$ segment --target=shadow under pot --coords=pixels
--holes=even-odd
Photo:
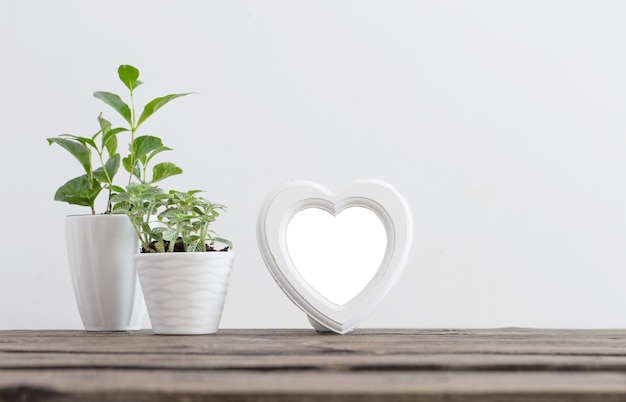
[[[66,217],[65,224],[66,244],[68,260],[74,293],[82,322],[86,331],[128,331],[140,329],[146,312],[145,305],[134,264],[134,257],[138,249],[138,240],[130,221],[126,215],[74,215]]]
[[[234,257],[233,252],[215,251],[213,252],[180,252],[158,253],[141,253],[135,255],[135,263],[140,280],[154,334],[171,335],[213,334],[217,332],[222,314]]]

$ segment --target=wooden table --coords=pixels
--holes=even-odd
[[[540,400],[611,401],[626,400],[626,330],[545,330],[523,329],[467,330],[456,329],[430,330],[422,329],[374,330],[360,329],[349,335],[318,334],[311,330],[220,330],[218,334],[206,336],[155,336],[148,330],[130,333],[90,333],[79,331],[0,331],[0,401],[172,401],[185,402],[208,401],[466,401],[530,401]]]

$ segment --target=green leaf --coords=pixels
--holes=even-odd
[[[130,211],[130,209],[129,207],[118,204],[113,207],[112,214],[124,214],[128,215]]]
[[[126,132],[130,131],[129,129],[122,127],[119,127],[111,129],[108,133],[109,136],[114,135],[116,135],[122,132]]]
[[[131,164],[130,156],[127,156],[122,159],[122,164],[125,170],[130,173],[131,172],[131,168],[130,164]]]
[[[187,252],[201,252],[205,251],[203,246],[205,245],[197,239],[196,241],[190,242],[187,248]]]
[[[152,179],[150,183],[155,183],[164,179],[171,176],[180,174],[183,172],[182,169],[177,166],[173,163],[169,162],[165,162],[157,164],[153,167]]]
[[[223,245],[227,246],[229,250],[232,250],[234,246],[233,247],[233,243],[229,240],[222,238],[218,237],[214,237],[212,240],[223,244]]]
[[[172,149],[166,146],[161,146],[157,148],[156,148],[150,152],[150,153],[145,159],[144,165],[145,163],[145,165],[149,164],[152,159],[153,158],[158,154],[164,151],[168,151],[172,150]]]
[[[102,141],[103,145],[107,150],[110,156],[117,153],[117,143],[118,145],[117,136],[120,132],[130,131],[128,129],[119,127],[121,128],[110,129],[104,136]]]
[[[107,120],[102,117],[102,112],[97,118],[103,134],[105,134],[109,131],[111,127],[111,123]]]
[[[146,233],[151,233],[149,224],[147,223],[142,223],[141,226],[143,232]]]
[[[167,95],[163,97],[159,97],[154,99],[147,104],[146,104],[142,113],[137,122],[137,128],[141,124],[159,109],[166,104],[175,99],[181,97],[188,95],[192,93],[183,93],[179,94],[173,94]]]
[[[94,92],[94,97],[101,100],[105,103],[110,106],[115,110],[132,126],[132,120],[131,111],[128,105],[117,95],[109,92],[102,91]]]
[[[119,168],[121,158],[119,154],[114,154],[105,164],[104,169],[101,167],[97,169],[93,173],[93,178],[101,182],[112,184],[111,183]],[[105,172],[105,168],[106,170],[106,175]]]
[[[72,154],[79,162],[84,169],[87,175],[91,173],[90,153],[88,148],[82,143],[77,141],[64,138],[54,137],[56,138],[48,138],[47,140],[50,145],[54,143],[58,144]]]
[[[163,239],[166,240],[171,241],[176,240],[178,236],[178,232],[176,228],[169,228],[163,232]]]
[[[132,170],[132,174],[138,179],[141,180],[141,172],[139,164],[137,160],[134,161],[134,166]],[[131,173],[131,159],[130,155],[122,159],[122,163],[124,168],[127,172]]]
[[[195,206],[190,210],[193,212],[197,215],[199,219],[203,220],[203,219],[208,221],[209,220],[213,217],[209,215],[205,215],[203,210],[200,208],[196,206]]]
[[[146,135],[135,138],[132,151],[134,156],[135,160],[141,159],[147,155],[152,151],[158,149],[163,146],[161,138]]]
[[[118,143],[116,135],[109,135],[105,138],[103,138],[103,145],[107,150],[109,156],[115,155],[117,153],[117,149]],[[107,133],[109,134],[114,130],[111,130]]]
[[[65,138],[70,138],[82,144],[87,147],[91,146],[93,148],[97,149],[97,147],[93,139],[85,137],[77,136],[69,134],[63,134],[59,136]]]
[[[115,193],[120,194],[125,194],[126,192],[126,190],[122,187],[115,185],[112,185],[108,186],[108,188]]]
[[[96,180],[89,181],[87,175],[83,175],[68,181],[57,190],[54,197],[55,200],[69,203],[74,205],[87,206],[93,207],[95,200],[102,189],[100,183]]]
[[[141,81],[138,81],[139,73],[138,69],[130,65],[120,65],[118,69],[118,75],[120,79],[129,90],[132,91],[141,84]]]
[[[151,232],[153,235],[161,233],[159,234],[161,234],[167,230],[168,230],[167,228],[163,227],[154,227]]]
[[[102,117],[102,113],[98,117],[98,121],[101,127],[101,131],[93,136],[94,141],[98,134],[102,133],[102,140],[101,149],[107,148],[109,155],[116,154],[117,142],[115,138],[112,142],[110,133],[111,131],[111,123],[107,120]],[[107,141],[111,141],[111,145],[107,146]],[[111,147],[113,149],[111,152]]]

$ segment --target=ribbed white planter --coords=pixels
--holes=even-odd
[[[135,260],[153,330],[155,334],[174,335],[212,334],[217,332],[223,309],[234,256],[233,252],[207,252],[187,253],[178,252],[174,253],[143,253],[135,255]]]
[[[134,265],[134,257],[138,249],[138,239],[127,215],[76,215],[67,217],[65,222],[67,255],[74,292],[82,322],[87,331],[120,331],[139,330],[146,313],[143,297]]]

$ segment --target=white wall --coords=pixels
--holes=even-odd
[[[498,326],[571,327],[626,327],[626,112],[626,3],[619,1],[522,0],[374,1],[200,1],[110,0],[105,2],[24,0],[0,2],[0,82],[2,194],[0,204],[5,217],[0,235],[4,257],[0,269],[0,328],[81,328],[71,289],[64,250],[63,217],[84,210],[51,200],[56,187],[80,171],[61,149],[48,147],[44,138],[63,133],[92,134],[97,114],[107,108],[90,95],[95,90],[123,91],[116,78],[116,67],[126,62],[142,70],[141,102],[171,92],[196,91],[202,94],[169,104],[144,130],[161,136],[176,150],[167,157],[184,167],[186,174],[168,183],[176,188],[206,188],[208,197],[231,208],[216,229],[236,243],[238,257],[221,326],[225,327],[307,327],[305,317],[274,284],[258,252],[255,235],[256,213],[269,190],[289,179],[313,179],[335,190],[357,178],[373,177],[389,181],[405,194],[414,212],[415,235],[413,252],[400,282],[363,327],[469,327]]]

